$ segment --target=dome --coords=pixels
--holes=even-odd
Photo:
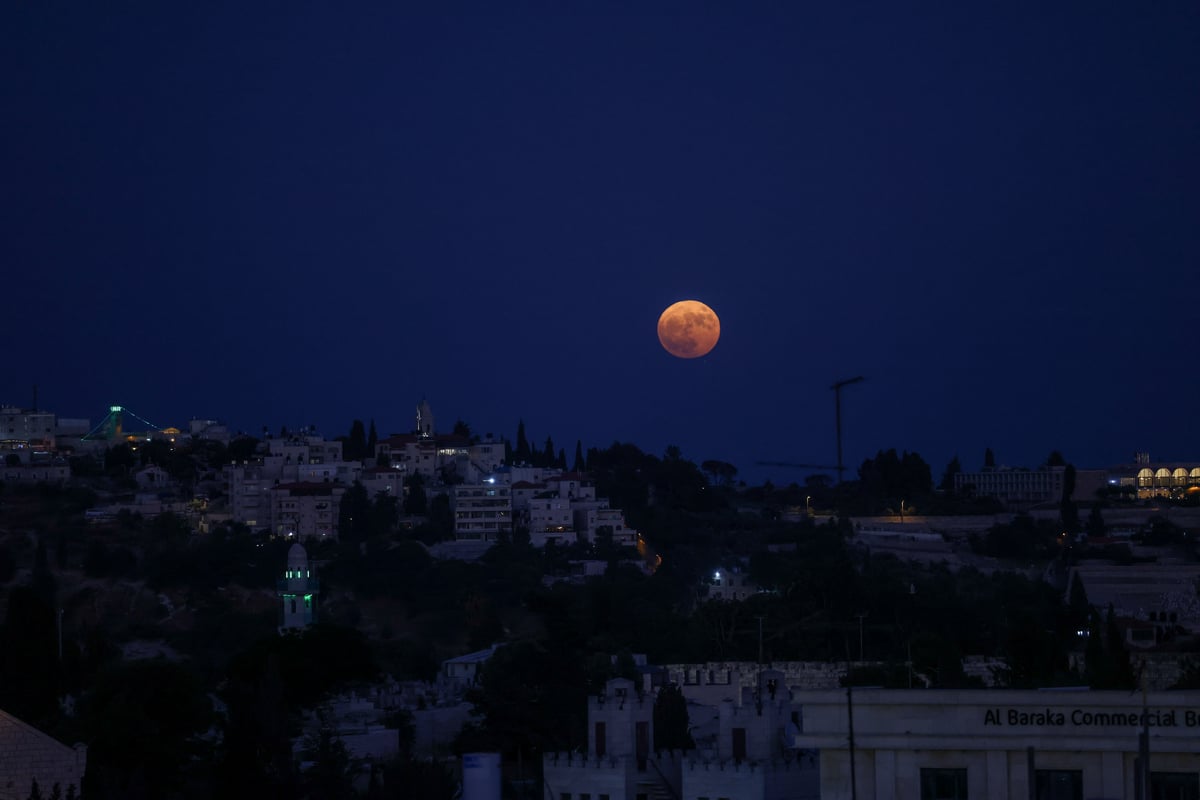
[[[287,563],[288,570],[306,570],[308,567],[308,562],[306,550],[301,544],[297,543],[292,545],[288,552]]]

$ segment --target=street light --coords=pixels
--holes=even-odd
[[[810,503],[811,499],[811,496],[806,496],[806,515],[811,517],[811,507]]]

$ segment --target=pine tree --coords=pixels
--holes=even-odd
[[[962,470],[960,462],[956,454],[951,460],[946,467],[939,487],[943,493],[950,495],[954,494],[955,488],[955,476],[959,474]]]
[[[35,778],[32,782],[31,790],[27,800],[43,800],[38,783]]]
[[[348,461],[359,461],[365,457],[367,449],[365,429],[362,420],[356,419],[352,422],[350,433],[343,445],[343,457]]]
[[[985,449],[983,468],[995,468],[995,458],[992,449],[989,447]]]
[[[525,424],[521,419],[518,426],[515,450],[513,456],[517,462],[528,463],[531,457],[531,449],[526,436]]]
[[[375,420],[373,418],[370,423],[368,436],[367,439],[367,455],[370,456],[375,453],[378,442]]]
[[[586,471],[586,464],[582,447],[581,441],[577,440],[574,459],[572,467],[572,472],[582,472]]]

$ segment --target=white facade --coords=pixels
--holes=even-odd
[[[296,508],[280,506],[272,496],[274,489],[285,484],[329,484],[338,486],[337,497],[361,475],[361,463],[342,461],[342,442],[328,441],[316,436],[296,436],[266,441],[267,452],[251,463],[233,464],[226,467],[231,519],[257,530],[266,529],[276,533],[294,523]],[[336,533],[337,503],[332,507],[334,530],[323,533],[304,534],[321,536]],[[314,522],[316,531],[325,530],[323,523]],[[288,512],[282,518],[276,515],[284,511]],[[324,510],[313,508],[313,512]]]
[[[70,470],[69,465],[61,461],[23,463],[16,466],[8,466],[0,455],[0,481],[12,484],[32,484],[45,483],[62,485],[70,478]]]
[[[801,723],[794,745],[819,750],[821,800],[851,799],[850,722],[853,718],[854,790],[860,800],[938,797],[977,800],[1025,800],[1039,792],[1101,800],[1135,797],[1135,766],[1143,724],[1148,724],[1151,778],[1157,787],[1154,797],[1195,797],[1200,788],[1200,692],[1153,692],[1146,695],[1121,691],[923,690],[858,689],[794,693]]]
[[[978,472],[961,472],[955,475],[955,493],[969,492],[977,497],[992,497],[1010,508],[1025,508],[1044,503],[1056,503],[1062,501],[1065,467],[1045,467],[1035,470],[1004,467],[984,468]]]
[[[407,476],[405,472],[391,467],[377,467],[363,470],[358,479],[366,490],[370,498],[374,499],[378,494],[382,493],[403,499],[405,490],[404,481]]]
[[[642,798],[675,797],[684,800],[816,800],[818,775],[815,755],[794,749],[794,733],[798,730],[787,688],[781,684],[782,673],[760,672],[756,690],[747,690],[735,700],[728,699],[712,710],[714,721],[703,734],[691,720],[697,748],[686,753],[653,751],[653,693],[639,693],[631,680],[618,678],[608,681],[604,694],[588,701],[588,745],[586,753],[552,754],[544,758],[544,776],[548,795],[560,800],[607,797],[611,800],[638,800]]]
[[[312,624],[316,619],[316,604],[319,593],[319,583],[313,572],[304,547],[297,542],[289,548],[284,579],[278,580],[277,591],[281,604],[280,629],[285,630],[301,629]]]
[[[77,796],[81,792],[83,775],[86,770],[87,747],[81,743],[70,747],[5,712],[0,711],[0,800],[24,800],[29,797],[33,782],[37,781],[42,796],[47,797],[56,783],[61,793],[65,797],[69,787],[73,787]]]
[[[500,483],[484,483],[480,484],[454,486],[450,495],[451,509],[454,520],[454,533],[456,541],[495,542],[503,535],[512,535],[512,512],[510,488]]]
[[[56,421],[53,413],[29,409],[23,409],[10,406],[0,407],[0,442],[13,445],[22,445],[53,449],[55,442]]]
[[[278,536],[293,536],[299,539],[317,539],[336,538],[340,501],[346,490],[344,484],[299,482],[273,486],[270,490],[271,514],[271,532]]]
[[[557,496],[529,499],[527,508],[522,512],[520,524],[528,528],[531,544],[536,547],[541,547],[552,540],[559,544],[569,544],[577,541],[573,521],[573,513],[569,502]]]

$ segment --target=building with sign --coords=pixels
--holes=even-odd
[[[795,691],[792,701],[799,709],[794,748],[819,750],[821,800],[915,798],[926,800],[1021,800],[1034,797],[1049,800],[1094,800],[1144,797],[1189,800],[1200,798],[1200,691],[1141,692],[1070,690],[853,690]],[[1149,796],[1140,789],[1142,763],[1149,761]]]

